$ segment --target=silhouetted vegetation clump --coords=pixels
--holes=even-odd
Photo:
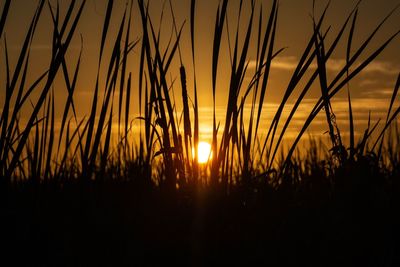
[[[0,36],[3,42],[5,80],[0,85],[4,88],[0,122],[0,180],[1,262],[9,261],[13,265],[116,265],[130,264],[157,265],[171,263],[190,265],[254,265],[265,264],[284,266],[400,266],[400,222],[397,217],[400,201],[400,144],[397,118],[400,108],[395,106],[400,84],[400,75],[395,84],[384,123],[380,128],[369,120],[363,135],[357,141],[350,95],[350,81],[374,61],[397,36],[397,31],[372,50],[370,43],[393,13],[384,18],[357,48],[353,43],[359,2],[346,18],[337,33],[325,25],[328,5],[319,17],[313,13],[311,17],[313,31],[300,57],[266,132],[260,134],[260,123],[264,122],[264,104],[268,96],[271,64],[285,49],[275,47],[280,1],[275,0],[258,15],[256,1],[241,3],[236,36],[225,38],[229,0],[221,0],[216,14],[211,65],[213,107],[212,158],[205,164],[198,163],[199,123],[198,82],[196,78],[196,46],[195,35],[196,1],[192,0],[189,21],[191,62],[183,61],[181,53],[181,37],[185,28],[176,21],[173,6],[169,3],[173,29],[166,48],[152,20],[148,1],[128,1],[115,36],[109,33],[114,1],[108,1],[102,30],[93,97],[88,116],[78,116],[74,99],[79,77],[83,40],[78,57],[74,59],[66,56],[78,28],[85,1],[72,1],[64,14],[59,6],[43,0],[39,2],[24,39],[14,69],[10,69],[9,54],[4,31],[11,0],[5,0],[0,19]],[[47,8],[50,12],[53,35],[48,69],[29,84],[31,46],[42,11]],[[228,99],[223,123],[216,120],[216,101],[221,46],[224,41],[228,42],[231,61],[227,91]],[[313,84],[320,88],[320,95],[287,152],[280,153],[288,127]],[[347,145],[337,124],[331,101],[337,93],[348,89],[349,141]],[[312,138],[302,151],[296,150],[301,139],[319,113],[326,118],[328,146]],[[327,64],[342,42],[346,47],[346,64],[327,79]],[[138,39],[132,38],[132,11],[135,7],[139,10],[141,35]],[[65,83],[66,101],[56,106],[56,75]],[[138,73],[133,74],[127,62],[132,51],[139,51]],[[287,118],[283,119],[283,110],[295,91],[299,93]],[[171,70],[179,57],[179,86],[170,80]],[[250,49],[256,49],[255,69],[249,70]],[[243,5],[250,5],[250,16],[241,16]],[[250,106],[250,120],[244,119],[244,105]],[[139,108],[140,114],[134,118],[131,111],[133,104]],[[133,133],[134,122],[140,124],[140,134]],[[182,90],[176,102],[174,86]],[[63,114],[58,127],[56,112]],[[32,107],[28,115],[22,111],[27,107]],[[184,65],[192,64],[190,73]],[[112,48],[108,56],[103,49]]]

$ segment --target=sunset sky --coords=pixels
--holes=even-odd
[[[310,16],[312,12],[312,0],[281,0],[277,32],[276,49],[287,47],[272,64],[271,78],[267,91],[265,103],[266,107],[261,129],[267,129],[273,112],[280,101],[298,60],[312,33],[312,22]],[[350,88],[353,100],[354,116],[359,127],[358,134],[362,133],[370,109],[374,122],[379,118],[384,119],[393,88],[400,69],[400,41],[398,37],[389,46],[384,53],[350,84]],[[80,48],[80,33],[83,39],[83,53],[81,71],[78,78],[78,88],[74,99],[80,115],[88,115],[96,76],[96,67],[102,28],[107,4],[107,0],[88,0],[82,17],[68,55],[70,66],[75,66]],[[201,134],[203,139],[209,139],[212,115],[211,65],[214,26],[218,0],[198,0],[197,4],[195,25],[196,29],[195,39],[197,78],[199,94]],[[6,23],[5,30],[0,46],[0,60],[4,63],[4,35],[6,39],[9,52],[11,69],[13,69],[24,38],[38,1],[13,0],[11,4],[9,16]],[[353,49],[358,48],[384,17],[395,7],[400,4],[400,0],[365,0],[360,5],[354,40]],[[51,47],[52,24],[47,4],[39,23],[32,47],[30,81],[32,81],[45,71],[48,65]],[[193,98],[193,71],[191,58],[189,16],[190,18],[190,0],[172,0],[178,26],[186,20],[180,45],[184,64],[187,70],[189,93]],[[226,29],[225,29],[221,49],[217,94],[217,119],[222,122],[227,99],[228,81],[227,77],[230,65]],[[323,29],[332,26],[328,39],[328,43],[332,42],[332,38],[338,31],[357,1],[353,0],[332,0]],[[397,10],[379,32],[375,39],[371,42],[369,53],[375,49],[400,28],[400,10]],[[308,114],[316,98],[321,95],[317,85],[308,96],[298,113],[298,120],[293,122],[287,137],[295,134]],[[339,124],[346,128],[348,123],[347,91],[343,90],[334,100],[333,107]],[[137,100],[137,68],[140,56],[140,44],[134,50],[129,60],[129,66],[133,76],[133,86],[135,90],[132,97],[132,117],[138,114]],[[108,44],[105,51],[110,51],[127,1],[117,0],[113,11]],[[328,63],[328,76],[338,72],[345,62],[346,35],[339,48]],[[172,25],[168,1],[165,6],[165,15],[162,25],[162,45],[166,46],[172,29]],[[228,14],[228,22],[232,37],[236,31],[237,15],[240,0],[234,0],[229,3]],[[137,2],[133,0],[132,39],[140,39],[141,24]],[[160,26],[159,20],[164,0],[150,0],[150,14],[157,30]],[[256,22],[262,5],[264,20],[269,14],[271,1],[256,1]],[[55,85],[59,85],[60,89],[55,88],[57,103],[64,103],[66,94],[61,75]],[[241,34],[247,25],[251,1],[244,1],[244,14],[241,19],[240,26]],[[322,134],[326,129],[323,116],[312,125],[316,135]],[[255,59],[255,36],[249,54],[249,80],[253,73],[251,69],[252,63]],[[172,80],[179,77],[179,61],[177,56],[170,75]],[[318,18],[327,1],[316,0],[316,13]],[[69,1],[60,1],[60,11],[65,14]],[[287,106],[289,108],[302,88],[298,88]],[[5,76],[4,66],[0,70],[0,76],[3,80]],[[176,85],[176,95],[180,91],[180,87]],[[54,8],[57,1],[50,1]],[[0,99],[0,107],[4,103]],[[179,108],[181,103],[177,100]]]

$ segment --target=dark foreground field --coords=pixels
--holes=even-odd
[[[400,266],[400,222],[398,218],[400,189],[398,174],[387,178],[360,172],[358,176],[350,172],[331,178],[309,177],[300,183],[284,183],[275,189],[265,185],[257,185],[257,190],[236,189],[228,195],[207,188],[197,192],[186,189],[170,193],[159,188],[139,186],[134,178],[129,182],[66,183],[61,189],[59,184],[15,184],[1,187],[1,261],[19,265],[85,266],[156,265],[178,264],[187,265],[257,265],[261,263],[273,266]]]

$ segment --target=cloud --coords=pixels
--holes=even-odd
[[[298,59],[295,57],[279,57],[275,59],[274,59],[271,64],[272,69],[283,70],[290,71],[295,69],[298,63]],[[249,69],[253,69],[257,67],[256,62],[255,60],[251,60],[248,67]]]
[[[271,67],[276,69],[283,70],[295,70],[296,66],[297,68],[298,60],[294,57],[287,57],[285,58],[278,58],[272,62]]]
[[[363,71],[363,73],[375,73],[387,75],[393,75],[398,74],[400,70],[400,66],[389,61],[376,60],[370,63]],[[274,59],[271,64],[271,68],[277,70],[290,71],[294,71],[298,64],[299,59],[293,56],[282,56]],[[338,72],[343,69],[346,64],[346,59],[331,59],[327,61],[326,67],[328,72]],[[256,68],[256,63],[254,60],[249,62],[249,68]],[[317,64],[318,63],[314,62],[310,65],[310,69],[314,70],[317,69]],[[356,62],[351,69],[355,69],[356,67],[360,66],[361,62]]]
[[[376,85],[381,83],[382,82],[377,79],[366,78],[362,80],[358,83],[360,87],[365,87],[376,86]]]
[[[376,89],[377,88],[370,90],[365,90],[361,92],[361,95],[368,98],[388,98],[392,96],[394,89],[392,88],[388,88]]]
[[[395,75],[399,73],[400,69],[400,67],[395,65],[390,62],[386,61],[374,61],[366,67],[365,72],[371,73],[373,72],[390,75]]]

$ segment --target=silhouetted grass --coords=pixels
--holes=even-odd
[[[211,67],[213,107],[212,158],[206,165],[198,165],[199,111],[196,71],[196,0],[191,1],[190,17],[191,63],[182,60],[181,49],[188,49],[180,40],[186,23],[177,23],[171,1],[169,13],[174,22],[169,41],[164,48],[160,30],[155,28],[149,10],[149,1],[128,2],[114,38],[110,38],[109,29],[114,3],[108,2],[101,36],[93,98],[88,115],[80,119],[76,113],[75,95],[80,72],[83,42],[78,57],[74,59],[66,56],[72,39],[75,35],[85,3],[71,2],[63,19],[58,4],[54,7],[45,1],[40,1],[27,31],[14,71],[10,69],[7,41],[3,33],[11,0],[5,2],[0,20],[0,36],[4,42],[5,67],[4,98],[0,120],[0,156],[1,218],[8,257],[17,264],[50,265],[62,259],[61,265],[90,265],[146,262],[150,265],[170,261],[198,265],[218,263],[292,265],[355,265],[362,264],[395,266],[400,263],[398,241],[399,235],[397,213],[400,191],[400,135],[396,118],[400,112],[400,107],[394,107],[400,84],[400,74],[394,87],[385,122],[377,137],[372,138],[379,121],[372,125],[370,118],[364,134],[358,142],[355,138],[350,82],[375,60],[398,35],[399,31],[390,36],[374,50],[370,50],[370,43],[395,10],[382,20],[359,47],[353,48],[359,2],[354,7],[330,43],[327,37],[333,29],[324,30],[328,4],[320,17],[312,13],[313,32],[285,89],[283,97],[265,133],[261,133],[260,124],[265,124],[263,104],[269,96],[269,84],[272,62],[284,49],[275,46],[279,16],[279,0],[272,1],[269,9],[261,9],[257,18],[256,1],[240,2],[238,13],[239,20],[232,44],[227,16],[228,0],[222,0],[216,13]],[[51,58],[48,69],[29,85],[31,44],[44,7],[50,10],[52,31]],[[318,77],[321,95],[287,153],[281,153],[286,132],[297,110]],[[224,122],[216,122],[216,96],[220,56],[221,42],[227,42],[231,61],[226,112]],[[331,105],[333,97],[344,88],[348,89],[349,125],[350,138],[348,146],[344,142]],[[301,139],[320,111],[324,111],[331,145],[327,148],[312,137],[301,154],[296,148]],[[341,42],[346,42],[346,65],[328,81],[327,63]],[[62,75],[67,95],[58,133],[55,128],[57,95],[53,88],[56,75]],[[131,33],[133,8],[140,9],[141,37],[132,41]],[[135,49],[141,52],[138,73],[132,73],[127,64],[130,54]],[[287,119],[282,121],[283,109],[298,87],[302,88]],[[169,80],[176,59],[179,58],[180,87]],[[254,73],[249,70],[249,49],[257,49]],[[181,89],[182,110],[178,110],[173,87]],[[32,108],[25,124],[20,123],[23,114],[22,109],[30,104]],[[132,132],[133,121],[140,122],[140,135],[134,139]],[[244,120],[244,106],[250,103],[250,120]],[[243,7],[247,3],[250,7],[249,18],[242,18]],[[130,112],[134,105],[139,107],[140,115],[134,118]],[[112,44],[109,59],[104,52],[107,43]],[[76,62],[72,75],[67,67],[71,61]],[[34,92],[40,94],[36,100],[30,99]],[[194,84],[186,83],[189,76],[193,78]],[[184,66],[193,65],[191,74]],[[228,34],[227,40],[223,40],[225,28]],[[317,69],[311,70],[312,63],[317,63]],[[113,130],[113,122],[118,124],[117,131]],[[239,24],[246,26],[241,34]]]

